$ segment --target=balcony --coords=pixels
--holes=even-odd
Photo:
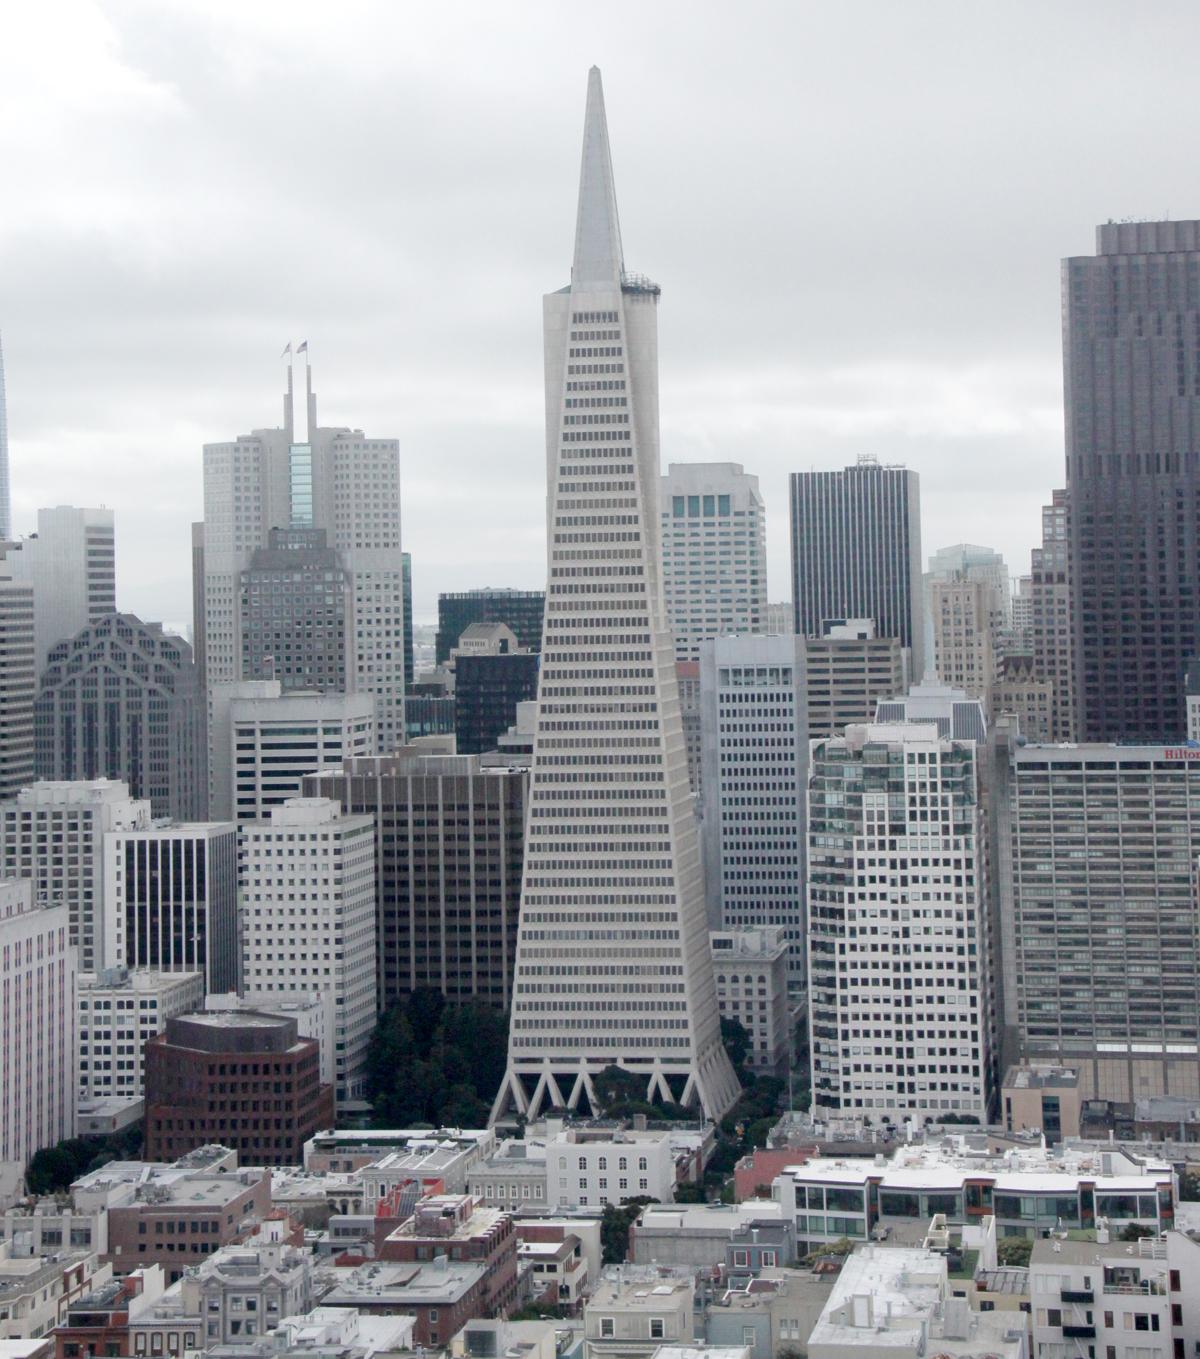
[[[1068,1303],[1093,1304],[1095,1294],[1090,1290],[1083,1290],[1061,1289],[1061,1302]]]
[[[1064,1324],[1062,1328],[1064,1338],[1095,1339],[1096,1329],[1094,1325],[1084,1325]]]

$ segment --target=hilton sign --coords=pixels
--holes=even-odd
[[[1195,747],[1164,748],[1163,755],[1167,760],[1192,761],[1200,761],[1200,746]]]

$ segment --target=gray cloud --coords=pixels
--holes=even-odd
[[[1199,14],[1188,4],[918,4],[612,3],[601,27],[591,11],[553,4],[228,3],[67,0],[13,11],[0,54],[0,146],[9,208],[0,224],[0,324],[6,344],[16,526],[30,528],[38,504],[103,502],[117,508],[120,602],[146,616],[185,621],[190,609],[187,522],[200,515],[200,444],[277,420],[283,341],[310,338],[323,419],[400,438],[418,617],[431,617],[437,590],[480,584],[538,585],[544,574],[540,294],[567,281],[586,67],[604,68],[628,263],[660,280],[663,460],[733,459],[760,475],[770,511],[772,595],[787,594],[786,473],[874,454],[921,470],[926,548],[966,539],[994,544],[1025,571],[1043,503],[1062,478],[1058,258],[1091,250],[1093,224],[1110,216],[1200,213],[1183,195]]]

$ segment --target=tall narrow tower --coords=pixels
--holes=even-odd
[[[0,346],[0,541],[8,539],[11,533],[11,499],[9,465],[6,402],[6,394],[2,346]]]
[[[656,284],[624,270],[600,73],[593,67],[589,79],[572,283],[544,299],[548,504],[548,584],[508,1063],[492,1118],[511,1107],[532,1118],[545,1106],[595,1104],[594,1075],[615,1064],[643,1081],[646,1096],[696,1105],[716,1119],[736,1100],[738,1085],[721,1043],[671,635],[666,625],[660,561]]]

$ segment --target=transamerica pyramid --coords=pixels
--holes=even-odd
[[[572,283],[544,299],[548,511],[548,581],[507,1072],[493,1109],[493,1121],[511,1109],[531,1119],[549,1107],[596,1108],[594,1076],[614,1063],[637,1077],[647,1099],[693,1104],[714,1120],[731,1108],[740,1090],[721,1042],[672,643],[666,620],[660,568],[657,284],[624,268],[600,71],[589,74]]]

